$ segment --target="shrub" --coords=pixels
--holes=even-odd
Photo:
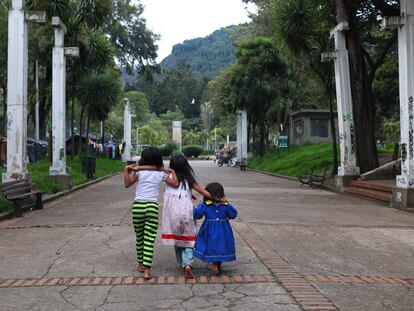
[[[206,155],[206,156],[210,155],[214,155],[215,153],[216,152],[212,149],[205,149],[202,153],[202,155]]]
[[[166,157],[171,156],[171,155],[177,148],[177,144],[175,142],[171,141],[165,145],[159,148],[163,156]]]
[[[191,145],[187,146],[184,146],[182,149],[182,151],[186,157],[198,157],[204,150],[205,149],[201,146],[195,145]]]

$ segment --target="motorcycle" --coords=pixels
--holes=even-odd
[[[232,155],[228,155],[226,156],[220,156],[220,157],[217,162],[217,164],[220,168],[221,167],[225,164],[226,164],[230,167],[234,167],[236,164],[236,163],[233,156]]]

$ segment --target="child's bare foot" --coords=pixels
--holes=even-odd
[[[212,262],[212,273],[214,274],[218,274],[220,272],[218,266],[218,264],[214,262],[213,264]]]
[[[186,276],[187,279],[194,279],[194,276],[192,271],[192,267],[189,265],[188,264],[185,268]]]
[[[145,280],[149,280],[153,277],[151,275],[150,268],[146,268],[145,266],[144,271],[144,278]]]
[[[138,263],[137,267],[137,271],[141,273],[145,272],[144,271],[144,267],[142,263]]]

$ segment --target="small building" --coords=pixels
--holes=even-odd
[[[297,111],[291,113],[289,121],[290,126],[289,131],[289,141],[291,145],[301,145],[307,143],[313,143],[332,142],[332,134],[330,122],[330,113],[329,109],[304,109]],[[335,112],[335,122],[336,134],[338,138],[338,131],[337,112]]]

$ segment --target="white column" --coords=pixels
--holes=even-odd
[[[245,110],[244,109],[241,113],[241,158],[239,159],[247,159],[248,157],[247,151],[248,147],[247,134],[248,128],[247,115],[247,111]]]
[[[12,4],[12,8],[9,12],[8,18],[8,63],[7,106],[7,173],[3,174],[3,182],[25,178],[30,178],[27,168],[26,158],[27,152],[26,148],[27,132],[27,75],[28,59],[27,36],[27,26],[25,20],[25,14],[23,10],[23,0],[13,0]]]
[[[401,173],[396,179],[397,187],[408,189],[414,189],[414,102],[413,98],[414,94],[414,9],[414,1],[401,1],[401,16],[398,31],[399,72],[400,115],[401,137],[401,152],[402,156]]]
[[[131,160],[131,117],[129,101],[128,99],[125,99],[124,118],[124,135],[125,149],[123,150],[122,157],[123,161],[126,162]]]
[[[242,113],[241,111],[237,111],[236,126],[237,124],[237,161],[240,162],[242,158]]]
[[[52,148],[52,165],[48,173],[52,176],[63,176],[68,175],[68,170],[66,164],[66,64],[64,42],[64,38],[66,30],[65,26],[53,19],[52,23],[55,27],[55,44],[52,55],[53,59],[52,78]]]
[[[335,27],[331,32],[331,37],[334,37],[336,51],[333,53],[324,53],[322,56],[322,61],[334,59],[335,69],[335,79],[337,100],[338,120],[340,147],[340,166],[338,169],[338,176],[354,176],[359,175],[360,171],[356,161],[356,141],[353,117],[352,98],[350,79],[350,74],[348,52],[346,46],[346,42],[345,31],[349,29],[348,22],[342,22]]]

